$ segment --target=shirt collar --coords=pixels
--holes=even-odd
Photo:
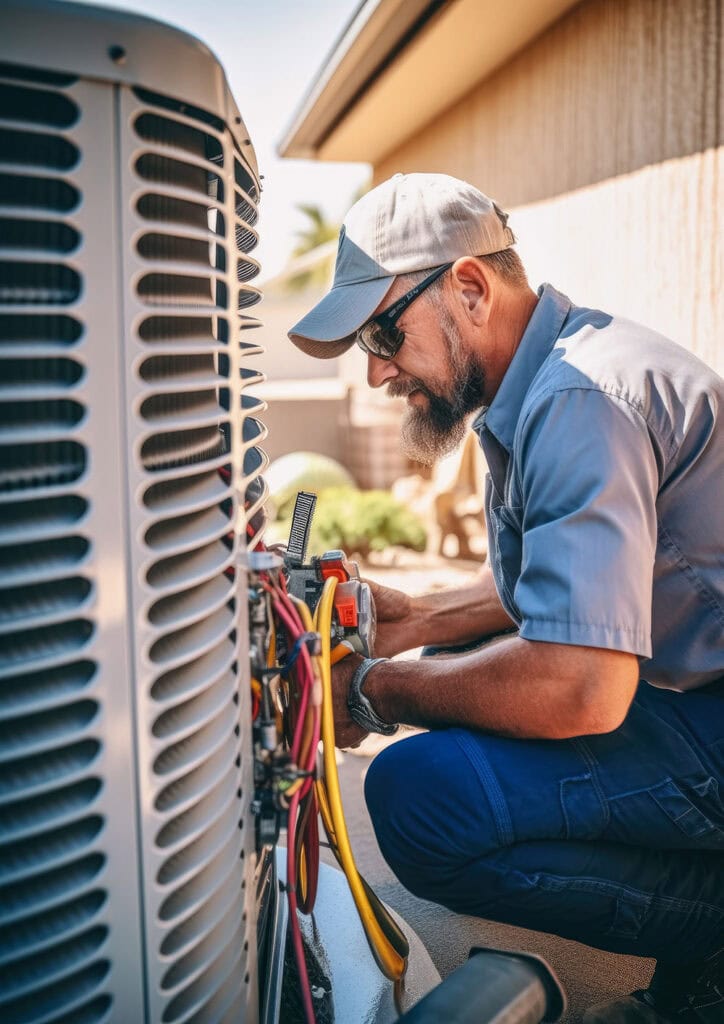
[[[517,423],[525,396],[535,376],[552,349],[568,316],[571,306],[570,300],[550,285],[546,284],[538,289],[539,300],[492,403],[480,413],[472,423],[472,429],[479,433],[484,428],[491,432],[502,446],[510,453]]]

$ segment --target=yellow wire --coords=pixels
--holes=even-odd
[[[366,892],[355,863],[347,831],[342,804],[335,756],[334,727],[331,675],[331,635],[333,604],[337,580],[333,577],[326,579],[319,603],[314,614],[314,628],[321,634],[321,655],[320,662],[323,692],[321,733],[323,742],[323,759],[329,815],[333,826],[336,849],[373,954],[382,973],[393,981],[402,978],[406,969],[406,960],[394,949],[381,928]]]

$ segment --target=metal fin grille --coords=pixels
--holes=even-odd
[[[249,980],[245,851],[250,847],[244,817],[252,794],[242,786],[242,760],[248,757],[249,727],[240,728],[241,657],[246,657],[239,633],[238,516],[248,472],[240,473],[238,429],[242,422],[240,360],[231,343],[238,331],[238,309],[260,299],[251,282],[260,269],[249,253],[258,237],[239,209],[256,221],[256,187],[250,173],[241,192],[230,131],[214,114],[138,88],[126,97],[134,137],[128,163],[133,169],[128,201],[137,218],[132,235],[133,256],[138,268],[134,314],[138,358],[131,388],[138,414],[139,525],[145,552],[138,569],[143,581],[144,659],[149,668],[146,738],[153,773],[149,871],[156,919],[149,936],[164,964],[154,995],[157,1017],[165,1023],[221,1020],[243,1003]]]
[[[89,503],[80,490],[89,454],[77,431],[88,413],[82,393],[84,324],[74,309],[82,289],[81,273],[67,262],[82,244],[81,230],[72,218],[82,194],[71,176],[81,160],[81,149],[69,136],[82,115],[77,102],[62,89],[73,79],[0,65],[0,562],[0,1020],[7,1024],[29,1021],[102,1021],[112,998],[101,990],[111,967],[103,952],[109,929],[100,917],[108,896],[101,880],[106,856],[94,848],[105,821],[97,809],[102,783],[97,767],[102,744],[95,730],[101,708],[93,690],[99,667],[88,651],[95,631],[92,609],[95,583],[87,568],[92,546],[83,531]]]
[[[263,353],[263,349],[252,341],[246,332],[259,326],[259,321],[247,313],[240,316],[241,385],[243,474],[248,546],[251,550],[262,537],[265,524],[264,505],[268,492],[262,473],[268,464],[268,459],[260,446],[268,433],[259,415],[266,409],[266,403],[252,395],[247,389],[266,377],[247,360]],[[237,306],[239,313],[255,304],[261,297],[258,291],[247,283],[258,273],[258,265],[250,254],[259,241],[253,226],[257,223],[259,191],[255,181],[239,156],[234,155],[234,203],[236,218],[234,229],[236,264],[236,279],[239,284]]]

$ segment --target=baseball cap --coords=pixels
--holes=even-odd
[[[305,353],[318,358],[331,358],[339,355],[353,345],[355,332],[370,318],[398,276],[451,263],[463,256],[479,256],[501,251],[515,244],[515,238],[507,223],[507,217],[494,202],[472,185],[449,175],[414,173],[395,175],[366,194],[351,207],[340,231],[333,286],[320,302],[289,331],[290,340]]]

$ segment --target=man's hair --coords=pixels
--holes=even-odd
[[[514,287],[523,287],[528,285],[527,275],[519,255],[512,247],[498,252],[475,257],[482,263],[490,269],[507,284]],[[428,269],[404,275],[409,281],[411,286],[420,283],[431,271]],[[443,276],[434,281],[428,289],[428,293],[430,297],[440,291],[443,286]]]
[[[528,281],[525,269],[518,253],[512,247],[504,250],[486,255],[477,257],[482,263],[491,268],[503,281],[512,286],[519,287],[528,286]]]

